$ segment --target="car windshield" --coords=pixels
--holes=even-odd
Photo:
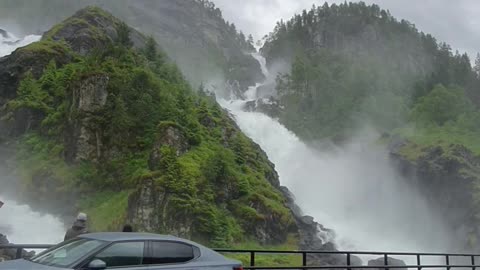
[[[85,239],[76,239],[76,240],[69,242],[53,248],[32,258],[31,261],[37,263],[45,265],[60,267],[65,267],[69,266],[77,261],[94,250],[107,243],[102,241],[97,240]]]

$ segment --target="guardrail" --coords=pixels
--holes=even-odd
[[[439,268],[449,270],[453,268],[466,268],[476,270],[480,265],[476,265],[476,259],[480,254],[458,253],[421,253],[399,252],[380,252],[358,251],[329,251],[307,250],[293,250],[289,251],[283,250],[260,250],[238,249],[213,249],[220,253],[248,254],[250,257],[249,266],[245,266],[244,269],[334,269],[344,269],[348,270],[365,269],[406,269],[413,268],[418,270],[425,269]],[[281,254],[296,254],[302,256],[302,266],[256,266],[256,255],[262,254],[270,255]],[[308,256],[322,255],[340,255],[345,256],[345,265],[320,265],[316,266],[308,265]],[[24,249],[47,249],[53,246],[48,244],[9,244],[5,245],[0,245],[0,250],[5,249],[12,249],[16,250],[16,259],[21,258]],[[352,264],[352,257],[357,255],[376,255],[382,257],[384,265],[375,266],[357,265]],[[389,260],[391,256],[414,257],[416,261],[416,265],[389,265]],[[445,264],[422,264],[422,257],[440,257],[444,258]],[[469,264],[452,264],[451,259],[460,257],[468,260]]]

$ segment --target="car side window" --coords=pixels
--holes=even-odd
[[[102,251],[95,256],[94,259],[99,259],[105,262],[108,268],[116,267],[129,266],[142,265],[144,258],[144,252],[145,242],[122,242],[113,244]]]
[[[152,241],[150,244],[150,251],[144,260],[144,264],[162,264],[181,263],[189,261],[195,258],[198,252],[194,252],[196,248],[190,245],[182,243],[165,241]]]

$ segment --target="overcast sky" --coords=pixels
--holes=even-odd
[[[440,41],[444,41],[451,45],[453,49],[462,52],[468,52],[473,58],[480,49],[480,0],[365,0],[366,3],[376,3],[382,8],[390,10],[391,14],[398,19],[406,19],[417,26],[420,31],[433,34]],[[322,6],[325,1],[313,0],[213,0],[222,10],[224,17],[228,20],[235,23],[238,28],[258,39],[272,30],[278,20],[282,19],[288,19],[305,8],[309,9],[313,4]],[[344,0],[332,0],[328,3],[340,3]]]

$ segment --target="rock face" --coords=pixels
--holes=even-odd
[[[387,257],[387,261],[388,265],[393,266],[404,266],[406,265],[404,261],[390,257]],[[368,266],[385,266],[385,261],[383,257],[377,259],[371,260],[368,261]],[[376,268],[372,267],[371,269],[374,269],[383,270],[383,268]],[[406,268],[396,268],[394,269],[407,270],[407,268]]]
[[[170,194],[154,183],[153,179],[145,179],[140,187],[133,195],[129,197],[129,206],[127,220],[134,222],[139,231],[155,232],[162,232],[190,239],[193,233],[192,229],[193,221],[190,217],[189,213],[178,211],[174,207],[169,207],[172,203]]]
[[[278,100],[273,97],[269,97],[267,98],[263,98],[252,101],[248,101],[245,105],[245,109],[246,111],[257,112],[261,112],[273,118],[278,118],[282,112],[282,106],[280,105]]]
[[[154,1],[144,0],[106,0],[100,2],[96,0],[85,0],[65,5],[60,2],[39,0],[37,4],[48,8],[37,9],[33,12],[29,12],[29,22],[22,20],[18,22],[25,32],[29,33],[33,29],[47,30],[60,20],[89,5],[98,5],[142,32],[153,35],[170,57],[174,59],[190,82],[196,86],[215,77],[232,83],[237,82],[243,91],[263,78],[259,64],[249,53],[256,49],[245,41],[245,36],[222,18],[222,13],[211,1],[197,0],[185,0],[181,1],[171,0]],[[69,36],[68,42],[74,41],[76,52],[84,53],[97,45],[102,45],[102,40],[91,38],[90,34],[97,32],[82,27],[85,22],[95,25],[100,29],[108,29],[109,38],[116,38],[116,32],[107,21],[93,19],[86,16],[81,20],[77,20],[67,28],[62,29],[54,38],[60,40],[62,36]],[[2,13],[2,18],[15,21],[27,9],[20,9],[21,6],[28,7],[31,2],[24,0],[18,0],[17,7],[13,7],[0,3],[0,9],[9,11]],[[137,45],[137,37],[135,33],[131,40]]]
[[[16,258],[16,250],[14,249],[0,249],[0,262],[8,260],[12,260]],[[11,244],[8,240],[6,236],[0,233],[0,245],[4,245]],[[23,251],[22,254],[22,258],[30,258],[34,256],[35,254],[35,252],[33,251],[29,252]]]
[[[55,41],[59,41],[64,40],[73,50],[81,55],[85,55],[95,49],[101,49],[117,39],[118,35],[117,31],[120,21],[109,14],[98,8],[92,7],[82,9],[66,20],[60,26],[53,28],[43,36],[43,40],[52,39]],[[131,27],[129,36],[135,48],[145,48],[145,37]]]
[[[31,111],[23,111],[19,112],[15,115],[6,115],[6,105],[8,101],[16,97],[19,83],[25,76],[27,72],[30,72],[34,78],[38,78],[42,74],[44,69],[50,61],[54,60],[59,67],[72,61],[73,57],[62,45],[54,45],[50,50],[43,47],[32,46],[18,49],[10,55],[0,58],[0,121],[4,126],[0,131],[0,136],[13,135],[21,134],[30,129],[38,126],[41,116]],[[10,121],[1,121],[6,119]]]
[[[462,145],[451,145],[445,148],[440,146],[434,147],[427,147],[422,149],[409,141],[393,140],[390,148],[392,159],[407,179],[411,179],[411,184],[423,193],[425,197],[445,219],[455,233],[459,243],[452,243],[461,249],[478,251],[478,241],[480,237],[478,214],[479,208],[478,202],[479,194],[476,187],[480,180],[480,159]],[[409,157],[406,153],[413,150],[422,152],[416,157]]]
[[[161,148],[165,146],[175,148],[176,155],[179,156],[187,152],[190,146],[188,142],[186,137],[180,127],[173,123],[167,123],[165,124],[160,124],[158,128],[159,130],[158,135],[149,158],[149,166],[151,170],[157,170],[159,162],[162,158],[161,152]]]
[[[300,240],[299,249],[304,250],[333,251],[337,251],[333,242],[335,236],[333,231],[324,227],[320,224],[314,221],[313,217],[304,215],[298,205],[294,201],[294,195],[285,187],[281,187],[282,192],[287,199],[287,203],[294,216],[298,231]],[[308,265],[342,265],[346,263],[346,257],[342,255],[331,255],[307,254]],[[352,261],[352,265],[358,265],[362,263],[358,261],[360,259],[353,256]]]
[[[72,96],[72,105],[70,115],[75,115],[75,117],[71,117],[67,130],[65,134],[65,139],[67,147],[65,154],[67,161],[76,162],[83,160],[97,161],[102,155],[103,149],[102,144],[102,140],[100,132],[102,129],[99,123],[95,122],[95,116],[102,113],[102,110],[106,104],[108,95],[107,88],[109,77],[105,75],[98,74],[86,78],[73,87]]]

